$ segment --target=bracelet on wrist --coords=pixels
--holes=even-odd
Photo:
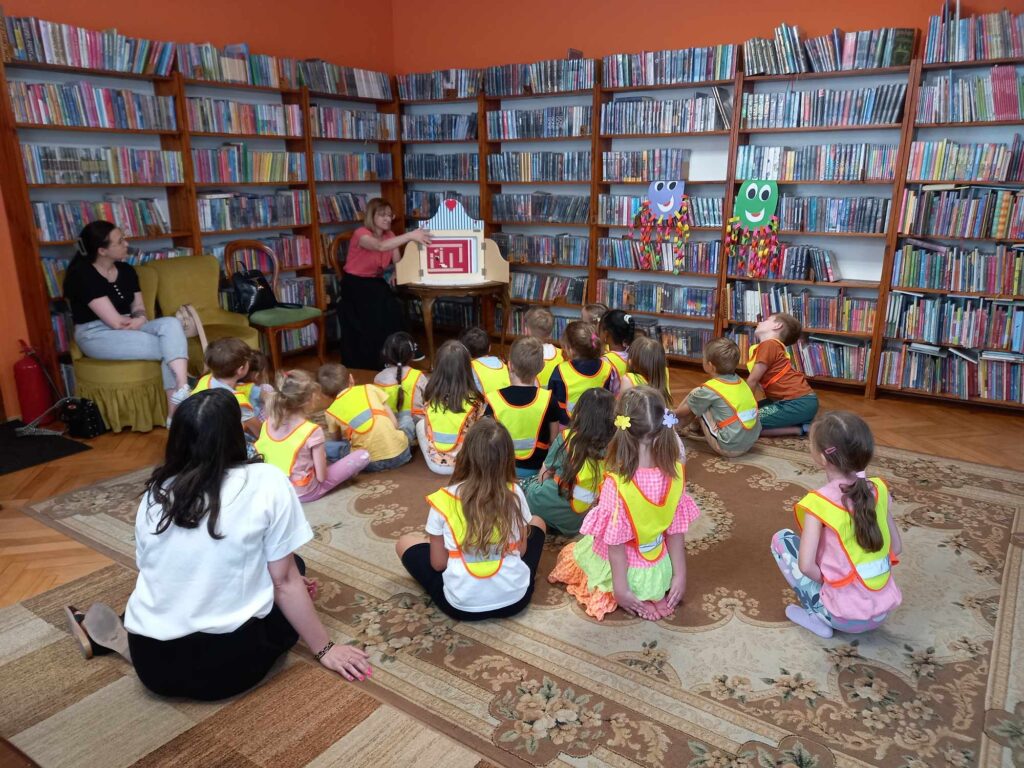
[[[133,318],[145,318],[146,316],[145,310],[138,310],[130,312],[130,316]]]
[[[320,662],[324,655],[335,645],[333,641],[329,641],[320,651],[315,654],[315,661]]]

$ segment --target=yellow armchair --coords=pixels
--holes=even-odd
[[[229,337],[238,337],[253,349],[259,349],[259,335],[257,330],[251,327],[245,315],[226,311],[219,306],[218,295],[220,276],[220,265],[213,255],[198,255],[151,262],[151,266],[159,276],[156,297],[162,316],[174,315],[182,304],[191,304],[196,308],[209,341]],[[191,338],[189,342],[189,370],[194,375],[201,375],[204,369],[203,353],[198,338]]]

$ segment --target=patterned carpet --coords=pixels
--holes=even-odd
[[[393,542],[403,532],[423,529],[424,495],[440,485],[418,460],[398,472],[366,477],[306,508],[317,538],[300,552],[323,585],[317,606],[335,640],[355,642],[371,650],[376,666],[372,685],[339,684],[298,651],[261,688],[229,703],[208,705],[162,700],[145,693],[126,664],[108,657],[83,663],[64,633],[61,606],[103,598],[121,608],[134,583],[131,568],[117,566],[0,612],[0,733],[43,765],[128,764],[260,765],[476,765],[481,756],[498,765],[681,766],[880,766],[903,767],[1024,765],[1024,518],[1024,474],[881,448],[871,469],[889,482],[906,551],[895,573],[906,601],[881,630],[867,637],[837,636],[826,642],[788,624],[783,614],[791,596],[767,549],[772,531],[792,524],[791,505],[820,479],[801,440],[777,440],[738,460],[721,460],[691,445],[686,480],[703,513],[688,535],[688,586],[684,605],[669,619],[656,624],[616,615],[595,623],[560,589],[541,580],[531,609],[513,620],[464,625],[448,620],[420,595],[394,555]],[[28,512],[131,566],[133,525],[142,472],[37,504]],[[546,575],[563,540],[549,542],[540,571]],[[418,727],[418,718],[446,735]]]

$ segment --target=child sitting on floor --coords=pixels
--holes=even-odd
[[[636,328],[632,316],[622,310],[612,309],[603,314],[600,323],[600,333],[601,339],[607,350],[603,356],[612,366],[615,371],[616,377],[612,389],[613,393],[618,393],[619,381],[627,371],[628,363],[628,348],[635,338]]]
[[[789,313],[775,313],[759,323],[754,331],[757,342],[749,347],[747,366],[749,373],[747,384],[753,392],[759,384],[766,398],[758,404],[763,436],[806,435],[819,407],[818,399],[804,375],[793,367],[788,348],[799,339],[802,329],[800,321]]]
[[[567,360],[557,366],[549,382],[549,387],[561,410],[560,418],[562,424],[567,425],[576,403],[584,391],[593,388],[611,389],[611,382],[614,372],[611,363],[601,357],[602,345],[595,326],[579,321],[572,321],[566,327],[562,341],[563,352]]]
[[[557,365],[565,360],[560,347],[552,343],[552,334],[554,327],[554,315],[544,307],[534,307],[526,312],[524,319],[524,334],[542,341],[544,365],[537,377],[538,385],[546,388]]]
[[[467,430],[483,413],[483,402],[474,384],[469,352],[461,342],[450,340],[443,344],[437,352],[434,369],[424,391],[425,416],[416,426],[417,439],[422,453],[429,469],[437,474],[450,475],[454,471],[456,458],[460,450]]]
[[[599,302],[592,302],[583,306],[580,318],[582,322],[589,323],[598,328],[603,315],[610,310],[607,305]]]
[[[472,359],[471,363],[475,385],[478,391],[484,396],[493,391],[509,386],[510,380],[508,365],[498,357],[490,354],[490,337],[482,328],[474,327],[468,329],[461,334],[460,340],[469,352]]]
[[[658,340],[644,336],[639,336],[629,346],[626,371],[620,378],[619,394],[635,386],[650,386],[660,391],[667,403],[671,404],[672,400],[669,384],[669,375],[664,347]]]
[[[204,358],[205,364],[209,372],[199,378],[191,394],[213,388],[225,389],[233,393],[241,408],[243,427],[250,441],[259,434],[262,423],[251,400],[251,389],[241,384],[250,370],[253,351],[242,340],[235,337],[225,337],[211,342],[207,347]]]
[[[265,354],[258,350],[250,350],[249,368],[246,374],[240,379],[238,388],[247,396],[254,410],[256,417],[262,420],[266,398],[274,389],[270,383],[269,360]]]
[[[397,417],[400,428],[405,432],[411,443],[415,441],[415,424],[423,418],[423,394],[428,376],[411,365],[419,355],[419,349],[411,335],[403,331],[391,334],[385,341],[382,351],[382,356],[386,366],[374,379],[374,383],[386,393],[388,405]]]

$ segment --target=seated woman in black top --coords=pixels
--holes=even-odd
[[[137,275],[133,267],[124,262],[128,255],[128,241],[121,230],[109,221],[94,221],[82,228],[77,244],[78,252],[66,271],[63,289],[72,311],[75,341],[87,357],[106,360],[161,360],[164,387],[167,392],[170,414],[191,393],[187,383],[187,340],[177,317],[147,318]]]

